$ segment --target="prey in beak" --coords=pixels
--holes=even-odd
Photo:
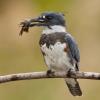
[[[41,17],[37,18],[28,20],[26,20],[20,23],[21,29],[19,35],[22,35],[24,31],[25,32],[29,32],[29,28],[31,27],[38,26],[46,26],[45,21],[45,20]]]
[[[38,17],[33,19],[27,20],[24,21],[20,23],[21,27],[21,31],[20,31],[19,35],[22,35],[24,31],[25,32],[28,32],[30,27],[39,26],[44,26],[50,28],[48,29],[52,29],[51,25],[52,26],[56,26],[55,25],[63,27],[67,26],[65,24],[65,22],[63,14],[59,13],[52,13],[46,12],[48,13],[43,13]]]

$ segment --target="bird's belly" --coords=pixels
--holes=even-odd
[[[46,63],[50,70],[51,69],[59,71],[64,70],[69,70],[70,67],[71,69],[72,64],[71,66],[70,60],[68,56],[67,51],[63,50],[66,48],[66,43],[60,44],[62,43],[58,42],[54,45],[50,45],[49,48],[45,45],[47,44],[42,45],[41,48],[41,49],[44,54],[44,58]]]

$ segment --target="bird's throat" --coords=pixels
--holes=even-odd
[[[50,28],[48,27],[44,27],[42,34],[51,34],[57,32],[66,32],[66,28],[64,26],[58,25],[53,25],[55,26],[50,26]]]

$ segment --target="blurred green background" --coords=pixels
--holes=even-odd
[[[67,22],[67,28],[70,33],[74,36],[78,43],[80,50],[81,55],[80,70],[83,71],[91,71],[100,72],[100,18],[100,0],[0,0],[0,73],[1,75],[13,73],[26,72],[38,71],[47,70],[47,68],[45,65],[38,43],[40,36],[41,28],[32,28],[28,34],[23,34],[22,38],[19,36],[20,26],[19,28],[19,23],[25,19],[26,19],[38,16],[41,13],[45,11],[54,11],[61,12],[65,13]],[[73,97],[69,92],[65,84],[63,79],[47,79],[43,80],[39,80],[21,81],[3,84],[0,85],[0,100],[90,100],[98,100],[100,96],[100,81],[90,80],[79,80],[83,93],[83,97]]]

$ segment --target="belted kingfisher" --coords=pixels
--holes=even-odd
[[[63,71],[68,72],[70,70],[79,71],[79,66],[80,58],[79,49],[75,40],[71,35],[71,34],[68,33],[66,29],[66,25],[65,21],[64,16],[62,13],[54,12],[45,12],[47,13],[42,13],[38,18],[32,19],[29,21],[28,21],[21,23],[23,25],[22,29],[20,33],[21,34],[25,31],[27,32],[29,27],[36,26],[43,26],[43,29],[39,43],[41,49],[45,62],[48,67],[48,72],[57,71]],[[77,79],[71,78],[65,78],[65,81],[67,85],[69,90],[73,96],[80,96],[82,95],[82,91],[81,90],[78,82]]]

